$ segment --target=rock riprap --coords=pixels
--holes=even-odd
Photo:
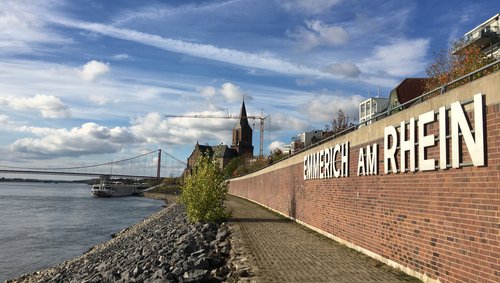
[[[226,224],[188,223],[183,205],[174,203],[143,221],[118,233],[109,241],[93,248],[81,256],[51,268],[22,276],[6,282],[173,282],[220,282],[227,281],[230,269],[226,262],[230,251],[229,231]]]

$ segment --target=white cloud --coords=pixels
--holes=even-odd
[[[349,36],[346,30],[341,27],[337,26],[332,26],[325,24],[319,20],[314,20],[310,21],[305,21],[305,26],[298,27],[293,31],[287,31],[288,36],[293,38],[297,40],[302,50],[307,51],[319,46],[327,46],[327,47],[343,45],[349,40]]]
[[[115,60],[119,61],[128,60],[132,58],[127,54],[123,53],[122,53],[121,54],[117,54],[112,56],[112,59]]]
[[[336,118],[338,110],[340,109],[350,117],[350,121],[354,122],[358,120],[358,111],[359,103],[366,99],[359,95],[346,96],[337,94],[331,95],[322,95],[311,100],[308,104],[303,106],[306,112],[313,120],[320,121],[324,121],[324,123],[328,123],[334,118]]]
[[[108,127],[91,122],[70,129],[60,128],[21,126],[14,128],[15,131],[30,134],[36,137],[29,137],[19,138],[9,146],[9,150],[18,153],[23,158],[41,159],[111,153],[115,153],[127,146],[133,146],[157,144],[182,145],[199,141],[201,143],[210,142],[214,144],[222,142],[230,144],[231,130],[235,123],[234,119],[182,118],[166,118],[156,112],[152,112],[145,115],[133,118],[128,127]],[[227,113],[219,112],[204,111],[186,113],[186,115],[210,115],[223,117]],[[0,116],[0,121],[8,119],[8,117]]]
[[[230,82],[226,82],[221,85],[218,89],[212,86],[207,86],[196,89],[202,97],[205,98],[206,106],[209,108],[203,108],[213,111],[221,110],[222,108],[215,105],[223,103],[224,104],[236,102],[240,102],[244,99],[248,102],[254,98],[248,94],[241,89],[240,86]]]
[[[361,79],[365,82],[374,86],[379,86],[387,88],[392,89],[398,85],[401,81],[401,79],[400,78],[388,77],[387,75],[383,74],[374,75],[370,74],[369,76],[365,76],[362,74],[363,78]],[[389,97],[389,94],[384,95]]]
[[[0,103],[18,111],[30,111],[32,110],[39,111],[43,118],[64,118],[70,116],[70,112],[67,106],[58,98],[54,96],[50,95],[36,94],[35,96],[26,98],[6,97],[0,97]]]
[[[427,53],[430,43],[428,39],[410,39],[404,40],[402,39],[383,46],[376,46],[371,56],[365,59],[358,65],[363,73],[372,74],[387,74],[391,76],[400,77],[410,76],[423,71],[426,66],[426,62],[425,57]]]
[[[216,96],[217,92],[215,88],[211,86],[207,86],[200,89],[199,88],[199,93],[204,97],[208,98],[212,98],[212,97]]]
[[[205,98],[205,105],[204,109],[208,110],[209,111],[215,111],[213,112],[219,111],[224,109],[225,108],[216,105],[218,100],[218,98],[222,95],[217,95],[221,93],[212,86],[204,86],[206,87],[201,87],[197,89],[197,90],[202,97]]]
[[[12,53],[16,54],[23,53],[30,53],[42,50],[41,44],[54,44],[69,43],[71,41],[60,36],[49,29],[45,24],[44,15],[55,9],[54,1],[42,1],[2,0],[0,3],[0,54],[5,53]]]
[[[131,130],[135,135],[142,136],[149,142],[156,142],[161,143],[165,142],[169,140],[168,132],[171,130],[168,124],[167,125],[167,120],[162,117],[158,112],[154,112],[152,113],[148,113],[147,115],[134,118],[131,122],[132,125]]]
[[[103,95],[90,95],[89,98],[89,100],[96,104],[100,106],[106,105],[111,103],[115,103],[119,102],[119,100],[114,98],[107,97]]]
[[[19,125],[19,123],[15,121],[12,121],[10,117],[8,115],[0,114],[0,120],[1,130],[6,131],[16,130],[16,129]],[[2,138],[6,138],[8,136],[0,134],[0,141]],[[9,138],[13,137],[9,135]],[[0,149],[1,151],[1,147],[0,145]],[[1,152],[0,154],[1,156]]]
[[[307,14],[317,14],[326,13],[335,5],[342,1],[340,0],[279,0],[278,2],[285,10],[296,13]]]
[[[372,7],[368,7],[364,10],[356,11],[356,16],[349,29],[351,35],[354,37],[364,39],[360,44],[366,45],[367,43],[382,42],[396,38],[404,37],[408,30],[408,22],[414,12],[416,5],[413,3],[408,3],[405,5],[400,5],[396,2],[386,2],[382,5],[373,2]]]
[[[140,140],[125,128],[118,127],[110,128],[93,123],[85,123],[80,127],[76,127],[69,130],[65,129],[59,129],[32,127],[20,127],[19,131],[29,132],[37,136],[37,138],[25,138],[19,139],[10,145],[10,149],[21,154],[26,157],[41,159],[48,158],[54,158],[64,156],[79,156],[93,154],[115,153],[121,148],[123,144],[127,144],[139,142]]]
[[[223,83],[219,91],[224,96],[227,101],[232,102],[238,101],[242,101],[244,96],[246,97],[246,95],[240,88],[240,87],[231,83]]]
[[[52,17],[52,22],[63,26],[96,32],[111,37],[131,41],[169,51],[221,62],[232,64],[245,67],[262,69],[284,74],[295,75],[306,75],[326,77],[330,75],[317,69],[292,63],[268,53],[252,53],[226,48],[221,48],[214,45],[188,42],[174,39],[167,38],[134,30],[114,27],[97,23],[84,22]]]
[[[112,19],[112,26],[120,26],[129,25],[144,21],[149,22],[161,20],[166,18],[177,17],[184,17],[191,14],[211,15],[222,12],[223,13],[228,10],[234,9],[233,3],[234,4],[241,1],[229,0],[231,1],[209,1],[205,2],[201,1],[196,1],[192,3],[187,3],[187,1],[183,1],[181,5],[170,5],[165,3],[143,7],[135,7],[131,10],[124,10]]]
[[[330,73],[334,75],[340,76],[348,78],[354,78],[358,77],[362,73],[359,69],[354,63],[350,62],[342,62],[338,63],[333,63],[325,67],[325,71]]]
[[[201,98],[197,93],[203,86],[196,84],[201,81],[200,77],[191,77],[187,78],[176,74],[169,74],[166,80],[164,72],[160,75],[149,72],[126,72],[120,70],[119,76],[114,76],[97,83],[84,83],[75,73],[75,66],[68,66],[39,61],[15,60],[1,60],[0,65],[0,97],[29,98],[42,90],[60,99],[71,111],[71,118],[82,120],[103,121],[129,121],[132,115],[144,115],[149,112],[162,112],[166,114],[175,114],[184,109],[202,110],[220,110],[228,107],[223,96],[218,91],[221,85],[213,86],[217,93],[212,106]],[[26,113],[14,110],[10,115],[13,120],[23,120],[24,124],[28,123],[24,117]],[[6,102],[0,104],[0,113],[4,113]],[[40,111],[32,111],[29,113],[39,115]],[[56,122],[60,123],[71,122],[68,120]],[[214,105],[223,105],[225,107],[218,107]]]
[[[230,138],[231,130],[234,125],[235,121],[230,119],[190,118],[165,118],[156,112],[151,112],[144,116],[137,117],[132,120],[131,131],[137,136],[143,137],[150,143],[173,144],[181,144],[210,141],[215,141],[215,143],[223,142],[227,143]],[[187,116],[200,115],[226,116],[226,113],[220,112],[203,111],[205,112],[192,112],[184,114]]]
[[[85,81],[92,81],[97,77],[108,72],[109,72],[110,69],[108,64],[107,63],[103,63],[95,60],[93,60],[86,63],[86,64],[81,67],[77,69],[77,71],[80,77]]]
[[[8,123],[9,119],[9,116],[1,114],[0,115],[0,122],[1,124],[5,124]]]
[[[310,127],[309,123],[301,119],[282,113],[276,113],[271,116],[270,122],[268,119],[267,123],[271,122],[271,131],[292,131],[299,132],[304,130]]]
[[[295,82],[298,86],[312,86],[316,85],[316,81],[314,79],[310,78],[303,78],[301,79],[296,79]]]
[[[268,147],[270,151],[271,152],[272,152],[276,149],[278,149],[283,150],[285,145],[285,143],[280,141],[274,141],[270,143]]]
[[[159,87],[151,86],[143,86],[145,87],[140,87],[135,90],[135,96],[136,94],[138,100],[143,100],[141,101],[147,100],[158,99],[161,94],[165,92],[165,89]]]

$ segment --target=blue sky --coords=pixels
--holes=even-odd
[[[375,96],[380,85],[381,96],[386,96],[404,77],[425,77],[425,68],[432,60],[433,54],[498,12],[498,1],[374,1],[318,0],[144,1],[47,0],[43,1],[2,0],[0,4],[0,149],[0,164],[18,166],[73,166],[129,157],[160,148],[181,159],[186,159],[197,141],[204,144],[230,143],[234,120],[164,118],[165,115],[188,114],[224,115],[228,112],[237,115],[244,95],[249,115],[271,114],[270,124],[266,119],[265,153],[273,145],[290,142],[292,136],[305,130],[320,129],[342,108],[356,122],[358,104],[370,95]],[[256,120],[254,132],[254,154],[258,154],[258,124]]]

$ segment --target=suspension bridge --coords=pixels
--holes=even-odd
[[[129,158],[119,160],[96,164],[67,167],[21,167],[4,165],[0,164],[0,173],[9,174],[23,174],[46,175],[79,176],[100,177],[104,176],[118,178],[149,179],[159,179],[163,177],[170,177],[179,176],[187,164],[167,152],[158,149],[153,151]]]

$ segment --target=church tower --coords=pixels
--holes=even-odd
[[[252,129],[248,122],[247,114],[244,101],[243,101],[240,114],[240,118],[233,129],[232,136],[232,143],[231,147],[237,150],[239,156],[246,158],[249,158],[253,157],[253,150],[254,148],[252,144]]]

